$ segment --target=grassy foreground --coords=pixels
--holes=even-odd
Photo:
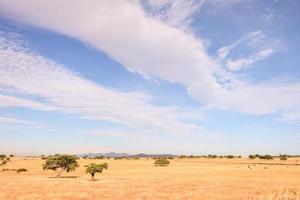
[[[45,161],[39,158],[23,157],[13,157],[6,165],[0,166],[0,199],[10,200],[25,199],[31,200],[40,199],[112,199],[116,200],[133,199],[198,199],[293,199],[300,200],[300,166],[295,164],[300,162],[300,158],[291,158],[286,161],[282,161],[277,158],[269,161],[255,160],[251,160],[246,158],[222,159],[207,159],[203,158],[191,159],[173,159],[168,167],[155,167],[153,159],[125,160],[91,160],[79,159],[79,168],[69,173],[63,173],[61,178],[55,178],[56,174],[52,171],[43,171],[42,165]],[[94,177],[98,180],[91,183],[90,175],[85,173],[85,166],[91,162],[100,163],[104,161],[108,163],[109,169],[101,174]],[[12,169],[26,168],[27,172],[18,173]]]

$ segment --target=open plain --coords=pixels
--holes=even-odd
[[[44,161],[39,158],[29,157],[14,157],[7,164],[0,167],[0,200],[12,200],[61,199],[65,200],[90,199],[112,199],[116,200],[133,199],[173,199],[269,199],[300,199],[300,158],[290,158],[286,161],[281,161],[277,158],[270,161],[264,161],[257,159],[240,158],[228,159],[224,158],[210,159],[203,158],[191,159],[173,159],[168,167],[157,167],[153,166],[154,159],[127,160],[129,159],[116,160],[112,159],[104,160],[80,159],[79,162],[80,166],[75,171],[68,173],[64,172],[61,178],[55,178],[56,173],[53,171],[45,171],[41,168]],[[84,165],[88,164],[93,162],[98,163],[107,162],[110,168],[101,174],[96,175],[97,181],[90,181],[90,175],[85,173]],[[17,173],[14,169],[20,168],[26,168],[28,172]]]

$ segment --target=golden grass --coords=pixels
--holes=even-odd
[[[171,160],[170,166],[166,167],[153,167],[153,159],[127,160],[87,160],[79,159],[80,167],[73,172],[69,173],[63,173],[62,175],[70,178],[50,178],[55,176],[55,172],[51,171],[43,171],[41,166],[44,161],[39,158],[33,158],[15,157],[6,165],[0,167],[0,200],[9,200],[62,199],[66,200],[89,199],[110,199],[114,200],[135,199],[145,200],[166,199],[174,200],[179,199],[193,199],[197,200],[206,199],[264,199],[268,200],[275,199],[293,199],[300,200],[300,166],[291,165],[296,163],[297,158],[290,159],[286,161],[281,161],[277,159],[269,161],[242,159],[179,159]],[[109,169],[100,175],[96,175],[97,181],[93,182],[89,181],[90,176],[85,173],[84,165],[93,162],[98,163],[106,161],[109,165]],[[13,169],[24,168],[28,169],[28,172],[18,174],[16,171],[2,171],[3,168]],[[267,165],[252,164],[256,162],[262,162]],[[290,165],[269,165],[273,163],[284,164]]]

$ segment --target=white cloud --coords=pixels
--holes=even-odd
[[[14,124],[27,125],[31,125],[35,124],[34,122],[21,119],[12,117],[4,116],[0,116],[0,125]]]
[[[106,130],[108,131],[102,130],[95,130],[93,131],[87,131],[82,133],[84,134],[98,136],[107,136],[112,137],[110,136],[117,137],[121,137],[128,136],[129,134],[123,131],[113,130]]]
[[[59,109],[57,108],[56,108],[52,105],[47,104],[26,99],[22,99],[12,96],[5,95],[0,93],[0,107],[19,107],[30,108],[36,110],[49,111],[53,111]],[[3,89],[1,85],[0,87],[1,87],[0,91],[1,90]]]
[[[283,112],[278,119],[280,121],[290,123],[300,123],[300,107],[297,108]]]
[[[271,48],[267,48],[259,50],[257,53],[256,53],[246,58],[242,58],[234,60],[231,59],[227,59],[226,62],[226,66],[229,70],[233,71],[237,71],[245,68],[252,64],[253,64],[258,61],[262,60],[273,54],[275,50]]]
[[[222,94],[211,103],[213,106],[221,108],[234,108],[240,112],[249,114],[254,115],[263,115],[273,113],[276,111],[281,111],[286,109],[290,109],[299,105],[300,99],[300,83],[290,83],[290,82],[274,80],[270,82],[253,83],[249,82],[248,83],[242,82],[236,82],[229,92],[224,92],[222,96]]]
[[[266,36],[262,31],[258,30],[250,32],[236,41],[230,45],[222,47],[217,51],[217,59],[221,66],[225,66],[229,71],[239,71],[249,67],[253,64],[257,62],[265,59],[269,57],[279,50],[281,45],[279,40],[275,40]],[[247,50],[251,52],[250,54],[248,51],[247,55],[241,55],[237,58],[232,57],[232,51],[238,49],[240,54],[242,54],[241,47],[244,51]]]
[[[27,127],[34,128],[38,129],[43,128],[46,126],[45,124],[32,121],[21,119],[13,116],[7,115],[3,115],[5,116],[0,116],[0,130],[4,131],[9,130],[9,131],[18,129],[17,126],[22,126],[22,127],[26,126]]]
[[[124,93],[100,86],[84,78],[61,65],[34,53],[19,44],[23,43],[10,40],[5,36],[0,34],[0,96],[0,107],[26,107],[37,110],[50,111],[59,111],[68,114],[78,115],[83,118],[94,120],[105,120],[117,123],[120,123],[132,128],[146,128],[157,132],[174,133],[190,133],[200,130],[199,126],[182,122],[177,118],[181,117],[180,111],[173,107],[163,107],[152,105],[148,96],[138,93]]]
[[[231,59],[233,58],[228,58],[230,54],[231,54],[233,50],[241,46],[245,48],[252,49],[255,51],[254,55],[258,55],[262,54],[257,52],[262,51],[262,53],[266,51],[266,49],[273,49],[278,46],[280,46],[278,44],[279,42],[272,39],[268,39],[266,35],[262,32],[262,31],[258,30],[257,31],[253,31],[248,33],[244,36],[234,42],[230,45],[222,47],[217,51],[217,59],[220,61],[227,59]],[[274,51],[274,50],[268,54],[271,55]]]
[[[262,15],[262,19],[266,22],[267,22],[271,21],[274,17],[274,10],[270,8],[268,8],[264,11],[266,12]]]
[[[190,96],[203,103],[208,107],[234,109],[244,113],[257,115],[273,113],[279,111],[290,109],[300,103],[300,88],[299,83],[274,81],[254,83],[237,77],[232,73],[220,68],[219,64],[207,54],[201,39],[190,33],[170,25],[155,18],[151,18],[143,9],[139,1],[125,1],[117,0],[84,2],[77,0],[55,0],[46,2],[31,0],[18,1],[14,0],[0,0],[0,9],[1,13],[20,22],[49,29],[78,39],[101,50],[120,63],[131,72],[136,72],[148,77],[159,78],[174,83],[179,83],[185,86]],[[274,52],[272,46],[261,44],[265,37],[260,30],[247,35],[248,47],[258,49],[257,53],[245,57],[229,58],[230,53],[240,42],[220,50],[219,54],[222,59],[229,59],[229,65],[233,69],[242,69],[246,66],[269,56]],[[92,83],[88,82],[66,70],[56,71],[51,68],[41,72],[32,71],[31,76],[39,72],[42,76],[45,72],[55,75],[60,74],[62,79],[66,78],[79,89],[83,90],[82,85],[89,87],[94,94],[100,93],[98,88]],[[35,88],[35,95],[45,96],[45,91],[61,91],[68,90],[73,99],[79,99],[79,104],[94,105],[90,102],[81,102],[80,98],[76,96],[76,92],[69,88],[59,88],[54,80],[47,82],[40,80],[44,88]],[[128,122],[141,120],[138,116],[126,117],[121,112],[116,115],[93,115],[89,113],[88,117]],[[55,93],[55,95],[48,96],[44,99],[54,103],[56,107],[62,106],[69,112],[78,109],[77,104],[73,106],[66,103],[65,99]],[[150,113],[162,113],[158,108],[144,105],[145,97],[138,97],[134,94],[126,94],[138,104],[145,106]],[[161,126],[166,123],[159,123],[150,116],[139,115],[144,117],[142,123],[153,121]],[[181,21],[189,18],[191,11],[187,14],[174,21]],[[129,103],[127,112],[136,111],[136,107]],[[16,79],[19,89],[26,90]],[[128,102],[127,98],[121,96],[122,102]],[[90,97],[88,93],[86,97],[94,100],[95,96]],[[103,105],[103,108],[108,108],[112,105]],[[112,110],[120,110],[125,109],[117,107]],[[32,91],[31,85],[26,92]],[[81,113],[86,110],[79,107]],[[180,123],[175,126],[186,126]],[[107,92],[101,89],[101,94]],[[44,61],[38,58],[42,63],[42,67]],[[231,5],[231,1],[225,1]],[[109,95],[115,96],[115,92]]]
[[[149,12],[155,17],[164,22],[172,26],[181,28],[185,30],[189,30],[190,29],[190,25],[192,22],[194,13],[200,9],[205,2],[205,0],[148,0],[147,2],[150,6]]]

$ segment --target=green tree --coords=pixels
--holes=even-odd
[[[274,158],[270,155],[260,155],[259,158],[262,159],[272,160]]]
[[[105,157],[100,155],[101,156],[95,156],[94,159],[105,159]]]
[[[285,160],[283,161],[287,160],[287,157],[280,157],[280,160]]]
[[[287,160],[287,156],[288,157],[286,154],[280,154],[279,156],[280,160]]]
[[[249,155],[248,157],[251,159],[255,159],[257,157],[254,155]]]
[[[154,165],[157,166],[168,166],[170,163],[170,161],[164,158],[159,158],[155,160]]]
[[[99,164],[93,163],[88,164],[90,165],[85,165],[86,169],[86,173],[92,174],[91,175],[91,181],[94,181],[95,180],[94,177],[96,173],[102,173],[104,169],[108,169],[108,164],[106,163]]]
[[[57,177],[61,177],[60,176],[63,171],[69,172],[75,170],[75,168],[79,166],[78,162],[77,161],[78,158],[76,156],[72,155],[55,155],[53,156],[48,156],[46,160],[44,165],[43,163],[43,169],[46,170],[50,169],[51,170],[57,171]]]
[[[0,165],[5,165],[7,162],[8,161],[10,160],[5,156],[7,155],[1,154],[0,155]]]

